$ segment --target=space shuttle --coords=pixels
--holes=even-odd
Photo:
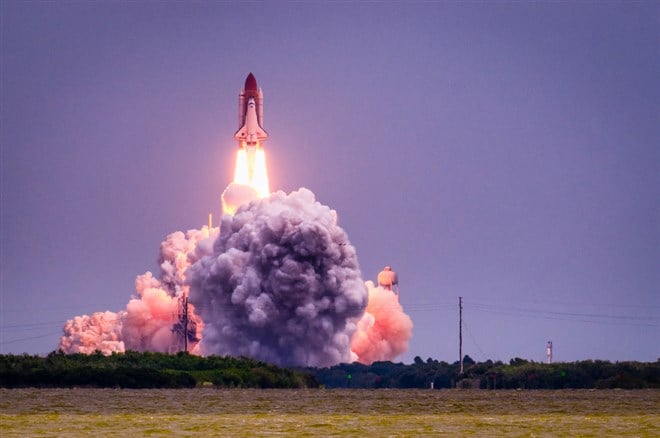
[[[267,132],[262,128],[263,122],[263,94],[262,89],[258,88],[256,78],[250,72],[245,81],[244,89],[240,92],[239,97],[238,115],[239,127],[234,136],[239,143],[239,149],[245,149],[260,148],[262,144],[268,137]]]

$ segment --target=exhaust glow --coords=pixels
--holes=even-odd
[[[239,184],[246,185],[250,185],[249,182],[250,181],[248,164],[247,157],[247,150],[244,148],[240,148],[237,153],[236,161],[235,166],[235,170],[233,182]]]
[[[259,143],[254,147],[246,146],[244,142],[239,149],[237,155],[233,183],[249,186],[257,192],[259,198],[264,198],[270,196],[269,182],[267,170],[265,152]]]

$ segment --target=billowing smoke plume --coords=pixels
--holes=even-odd
[[[202,354],[220,354],[243,355],[282,365],[326,366],[355,360],[350,350],[350,340],[355,328],[355,323],[362,315],[367,304],[367,291],[361,276],[355,251],[349,242],[346,233],[338,226],[335,212],[316,201],[312,191],[301,189],[288,195],[280,192],[240,207],[234,216],[226,215],[223,219],[220,238],[215,242],[212,256],[204,257],[189,269],[190,299],[205,323],[201,344]]]
[[[370,364],[375,361],[392,360],[407,350],[409,340],[412,335],[412,322],[408,315],[404,313],[397,296],[390,290],[381,286],[375,287],[371,281],[367,281],[366,285],[368,289],[368,305],[364,314],[357,325],[357,329],[351,341],[351,349],[358,357],[358,361],[364,364]]]
[[[136,296],[132,298],[126,306],[126,310],[118,313],[106,312],[95,313],[91,316],[76,317],[65,324],[64,335],[60,340],[59,348],[66,353],[91,353],[98,349],[106,354],[128,350],[165,352],[180,349],[180,340],[172,330],[178,322],[182,297],[187,295],[189,289],[185,283],[185,270],[193,263],[203,256],[212,253],[212,243],[218,235],[219,228],[202,227],[202,230],[190,230],[185,234],[181,231],[170,234],[161,244],[160,253],[160,280],[149,271],[137,277],[135,284]],[[189,330],[193,330],[191,338],[200,338],[203,325],[191,305]],[[191,350],[195,353],[193,341]]]
[[[104,354],[108,355],[114,352],[123,352],[125,348],[121,333],[123,312],[116,313],[107,311],[94,313],[90,316],[88,315],[78,316],[66,322],[63,329],[64,334],[60,340],[59,348],[66,353],[78,353],[91,354],[98,350]]]
[[[242,208],[223,220],[221,239],[217,227],[171,233],[161,244],[158,277],[149,272],[136,277],[135,295],[121,312],[102,312],[76,317],[65,324],[59,348],[68,353],[92,353],[97,350],[105,354],[127,350],[172,352],[182,350],[183,328],[176,325],[182,310],[182,298],[189,295],[194,306],[189,306],[189,349],[192,353],[244,355],[284,365],[326,366],[356,360],[367,365],[377,360],[394,360],[406,350],[413,325],[391,290],[362,282],[355,252],[345,233],[337,224],[336,212],[316,202],[312,192],[304,188],[289,195],[278,192],[263,200],[239,184],[231,184],[223,195],[223,202]]]

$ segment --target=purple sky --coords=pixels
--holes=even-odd
[[[334,208],[357,251],[365,280],[374,278],[386,263],[399,272],[402,304],[415,324],[410,350],[400,359],[409,363],[416,355],[450,361],[458,360],[458,296],[464,296],[464,352],[478,360],[518,357],[544,361],[546,340],[553,340],[555,360],[603,359],[655,361],[660,355],[660,27],[658,2],[446,3],[223,4],[208,2],[163,3],[33,2],[3,1],[2,5],[1,92],[2,183],[0,353],[47,353],[56,347],[65,319],[96,311],[123,309],[134,290],[134,276],[155,269],[159,243],[170,232],[203,226],[210,211],[219,216],[221,192],[232,177],[238,93],[248,72],[253,71],[263,91],[271,188],[289,191],[305,186],[314,191],[320,201]]]

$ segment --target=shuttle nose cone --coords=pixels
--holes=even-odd
[[[257,91],[257,83],[256,79],[252,73],[249,73],[249,74],[246,79],[244,89],[246,92],[249,91]]]

